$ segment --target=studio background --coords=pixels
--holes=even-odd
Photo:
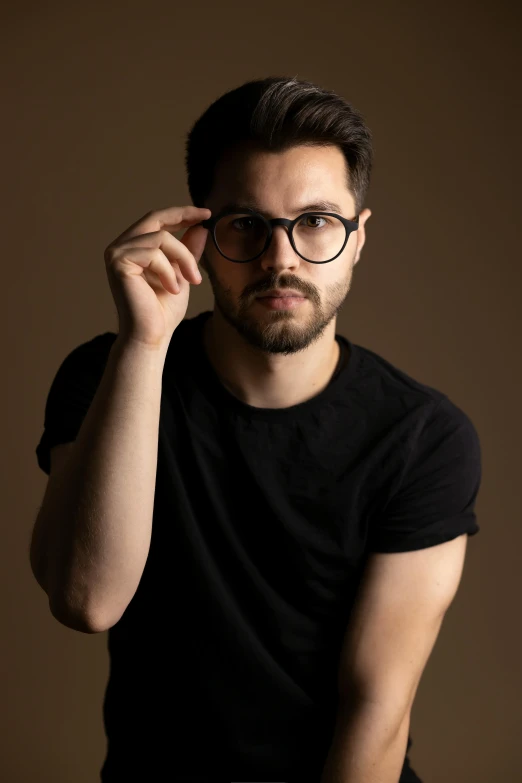
[[[105,752],[101,707],[108,675],[107,633],[86,636],[60,625],[50,614],[47,599],[29,569],[29,540],[48,479],[37,465],[35,449],[42,433],[46,395],[59,365],[73,348],[105,331],[117,331],[117,316],[106,276],[102,252],[112,239],[152,208],[190,204],[184,170],[184,141],[189,127],[216,97],[248,80],[271,75],[298,76],[340,93],[362,112],[374,136],[375,165],[366,205],[373,213],[366,226],[367,240],[336,328],[354,342],[370,348],[417,379],[444,392],[470,416],[481,438],[484,477],[476,509],[481,533],[469,541],[463,577],[421,681],[412,712],[410,762],[425,783],[516,783],[522,779],[520,746],[521,638],[520,616],[522,531],[520,507],[521,377],[520,366],[521,216],[520,5],[507,2],[262,3],[142,3],[134,2],[26,3],[4,8],[1,44],[3,110],[2,285],[4,380],[2,387],[1,636],[2,700],[0,742],[0,780],[11,783],[96,783]],[[212,291],[205,273],[203,285],[192,288],[187,318],[213,307]]]

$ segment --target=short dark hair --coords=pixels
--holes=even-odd
[[[195,206],[203,207],[212,189],[216,166],[224,153],[246,141],[261,151],[282,152],[297,145],[316,146],[337,145],[345,156],[348,174],[347,186],[355,201],[356,215],[360,213],[368,190],[373,160],[372,136],[360,112],[341,96],[310,82],[290,77],[273,76],[250,81],[225,93],[210,105],[195,123],[187,135],[185,163],[190,196]]]

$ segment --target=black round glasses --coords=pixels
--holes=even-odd
[[[257,259],[266,251],[272,240],[274,226],[281,225],[287,228],[290,242],[295,252],[302,258],[310,263],[319,264],[327,263],[338,257],[343,251],[347,243],[350,233],[358,229],[359,217],[349,220],[335,213],[318,211],[304,213],[292,220],[284,218],[268,219],[253,210],[246,208],[240,211],[237,209],[225,211],[199,223],[211,232],[215,247],[222,256],[235,263],[246,263]]]

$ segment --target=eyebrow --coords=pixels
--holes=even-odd
[[[293,210],[289,210],[289,214],[296,215],[306,212],[313,211],[325,211],[329,212],[333,211],[341,214],[341,207],[337,203],[324,200],[320,200],[313,203],[301,205],[297,207]],[[240,211],[247,209],[255,211],[268,218],[271,217],[269,213],[254,202],[248,199],[240,202],[230,202],[224,205],[220,211],[236,210]]]

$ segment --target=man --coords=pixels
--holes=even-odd
[[[194,204],[211,210],[201,265],[208,274],[215,298],[214,310],[180,322],[172,337],[163,369],[152,533],[142,577],[133,597],[109,626],[111,669],[104,705],[108,749],[101,780],[252,781],[297,781],[304,783],[404,783],[420,780],[408,762],[410,715],[419,682],[461,578],[468,536],[479,532],[474,509],[481,476],[479,439],[471,421],[445,394],[414,379],[373,352],[336,333],[336,317],[349,292],[355,264],[360,260],[371,210],[363,207],[372,165],[371,135],[360,114],[340,97],[307,82],[274,77],[245,84],[216,100],[191,129],[187,145],[188,186]],[[49,474],[51,446],[74,441],[102,377],[116,334],[108,332],[75,349],[61,365],[48,397],[44,433],[37,449],[39,465]]]

